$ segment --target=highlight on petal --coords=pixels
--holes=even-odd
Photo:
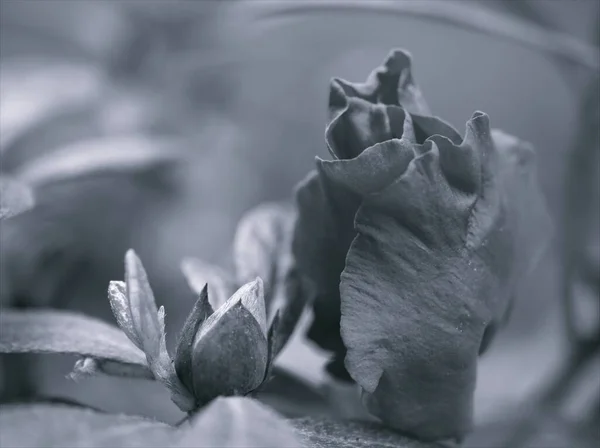
[[[127,290],[126,283],[122,281],[112,281],[109,283],[108,294],[109,302],[113,315],[116,320],[118,325],[131,341],[139,348],[143,350],[141,339],[134,327],[129,302],[127,295]]]
[[[216,309],[223,305],[232,294],[236,291],[237,287],[235,280],[226,272],[222,269],[197,258],[185,258],[181,264],[181,269],[190,287],[196,294],[200,295],[208,283],[208,299],[212,307]]]
[[[264,296],[264,286],[261,278],[257,277],[254,281],[248,283],[239,288],[237,292],[232,297],[232,301],[239,301],[251,314],[255,319],[266,336],[267,334],[267,320]]]

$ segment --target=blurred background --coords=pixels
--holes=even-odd
[[[290,200],[294,186],[313,167],[314,155],[325,156],[324,131],[329,80],[333,76],[361,82],[393,47],[403,47],[413,54],[415,76],[434,113],[453,124],[461,133],[474,110],[486,111],[493,125],[534,144],[538,153],[539,177],[555,226],[555,236],[537,269],[520,289],[511,322],[481,363],[476,403],[477,421],[482,424],[524,402],[561,360],[566,343],[561,302],[564,263],[569,263],[561,250],[570,161],[581,133],[582,105],[597,72],[566,65],[559,68],[553,58],[507,40],[413,16],[337,11],[272,16],[263,12],[291,2],[262,1],[54,0],[0,0],[0,79],[1,171],[8,174],[27,173],[35,179],[35,162],[52,153],[68,161],[76,153],[118,153],[159,148],[169,155],[127,168],[105,168],[41,184],[37,209],[1,226],[3,303],[68,307],[111,319],[105,295],[108,280],[122,278],[124,250],[134,247],[146,265],[159,304],[166,304],[168,328],[179,329],[194,300],[178,268],[182,257],[193,256],[225,264],[238,218],[248,209],[265,200]],[[180,416],[160,386],[97,377],[75,384],[64,378],[73,359],[61,361],[39,359],[41,390],[94,403],[104,409],[141,413],[174,421]],[[473,3],[507,14],[512,14],[596,45],[600,7],[596,0],[486,0]],[[279,361],[317,385],[327,380],[321,369],[326,356],[303,339],[301,329]],[[575,222],[594,222],[593,194],[598,195],[597,179],[583,189],[583,217]],[[598,144],[597,140],[586,140],[583,165],[597,164]],[[583,245],[599,258],[597,226]],[[174,163],[168,156],[183,153],[186,163]],[[119,387],[119,395],[102,393],[109,387]],[[597,312],[597,297],[586,314]]]

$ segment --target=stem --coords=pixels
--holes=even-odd
[[[594,71],[600,71],[600,57],[598,48],[565,33],[548,30],[532,22],[496,12],[472,3],[465,4],[450,0],[405,1],[391,0],[355,1],[321,0],[317,2],[306,2],[266,3],[263,11],[258,13],[259,17],[272,18],[284,16],[295,17],[308,14],[341,13],[379,14],[386,16],[411,16],[438,21],[450,25],[506,39],[538,51],[544,52],[566,61]]]

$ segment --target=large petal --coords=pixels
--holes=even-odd
[[[346,366],[354,379],[362,386],[369,410],[389,425],[424,440],[463,436],[470,429],[477,356],[485,328],[494,316],[498,297],[503,291],[504,272],[477,252],[487,245],[481,235],[501,226],[507,211],[498,207],[496,182],[486,183],[498,177],[492,172],[495,149],[491,141],[487,116],[478,112],[468,124],[464,142],[458,146],[442,137],[428,139],[402,175],[385,189],[365,196],[356,218],[357,237],[352,244],[341,279],[342,336],[348,350]],[[501,266],[505,261],[505,254],[495,253]],[[506,233],[505,244],[512,243],[512,235]]]

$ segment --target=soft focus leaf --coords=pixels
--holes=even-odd
[[[240,397],[231,397],[227,398],[218,398],[202,410],[199,414],[180,426],[181,438],[173,446],[182,447],[212,448],[217,447],[246,448],[280,447],[293,448],[303,446],[297,438],[291,425],[281,418],[271,409],[254,400]]]
[[[108,414],[73,406],[41,404],[30,405],[22,404],[20,405],[7,405],[0,407],[0,445],[4,447],[27,448],[71,447],[76,448],[101,448],[110,446],[127,447],[169,447],[176,429],[163,423],[134,416]]]
[[[342,448],[369,448],[373,447],[384,448],[451,448],[456,446],[452,444],[440,442],[428,443],[419,441],[398,433],[393,432],[378,423],[353,421],[340,421],[312,418],[311,417],[289,420],[306,447],[317,448],[327,448],[331,447]]]
[[[407,17],[411,16],[431,20],[490,35],[499,38],[504,38],[537,51],[542,51],[568,62],[596,71],[600,68],[600,58],[596,47],[565,33],[555,32],[530,21],[520,19],[508,14],[503,14],[486,7],[465,2],[441,0],[413,1],[380,0],[368,2],[353,0],[326,0],[317,2],[290,1],[281,3],[265,2],[257,7],[253,6],[251,13],[263,19],[298,17],[328,13],[347,14],[359,14],[363,20],[370,14]]]
[[[33,191],[28,185],[15,179],[5,176],[0,176],[0,220],[22,213],[32,208],[35,202]]]
[[[200,295],[208,283],[208,299],[213,308],[216,309],[223,305],[236,290],[237,286],[234,279],[226,272],[222,269],[196,258],[185,258],[181,264],[181,268],[190,287],[196,294]]]
[[[233,245],[234,259],[238,284],[244,284],[258,277],[263,279],[265,290],[265,298],[269,309],[278,273],[278,265],[280,258],[289,252],[291,233],[295,215],[292,207],[284,204],[274,203],[267,203],[254,208],[241,219],[237,229]]]
[[[129,173],[142,172],[156,167],[171,166],[182,159],[183,154],[175,149],[176,141],[168,138],[147,136],[142,134],[110,137],[81,141],[74,143],[29,162],[14,172],[16,177],[35,186],[41,186],[51,182],[87,176],[98,173]]]
[[[75,313],[43,310],[19,311],[3,308],[0,314],[0,353],[63,353],[94,357],[103,360],[109,360],[146,367],[147,363],[143,352],[133,345],[119,329],[94,318]]]
[[[67,63],[61,60],[50,60],[46,58],[38,59],[23,59],[4,61],[0,70],[0,108],[2,112],[0,116],[0,152],[4,151],[18,137],[32,127],[59,111],[76,108],[95,99],[101,89],[103,81],[102,73],[96,67],[89,65]]]
[[[110,446],[127,447],[167,447],[198,448],[229,447],[234,448],[267,447],[301,447],[291,426],[276,413],[267,407],[253,400],[238,397],[216,400],[197,414],[176,428],[160,422],[133,416],[103,413],[79,407],[60,405],[36,404],[9,405],[0,407],[0,445],[5,447],[26,448],[68,447],[79,448],[102,448]]]

